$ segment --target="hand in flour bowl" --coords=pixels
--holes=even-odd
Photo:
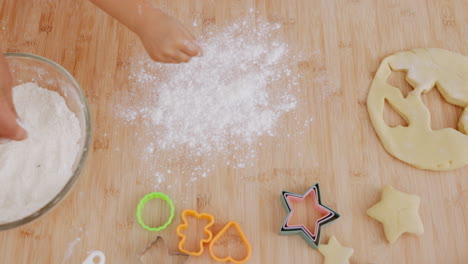
[[[0,50],[0,143],[6,139],[9,140],[22,140],[27,137],[27,133],[17,120],[18,120],[18,116],[15,109],[12,98],[12,78],[9,69],[8,65]]]
[[[72,75],[61,66],[46,58],[31,54],[21,53],[5,53],[1,59],[3,73],[0,77],[0,82],[7,80],[3,76],[6,72],[10,74],[12,81],[6,82],[7,86],[0,86],[3,95],[0,99],[6,102],[7,98],[13,101],[16,109],[8,108],[7,111],[16,112],[8,117],[9,122],[16,122],[16,113],[27,126],[28,138],[20,142],[13,141],[0,144],[0,231],[15,228],[30,222],[40,217],[57,206],[71,189],[78,178],[84,166],[91,140],[92,128],[89,107],[84,93],[79,84]],[[4,132],[5,122],[0,121],[0,131]],[[4,107],[8,104],[2,103],[0,107]],[[10,94],[5,97],[5,91]],[[2,111],[2,118],[6,116]]]

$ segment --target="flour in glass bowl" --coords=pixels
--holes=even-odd
[[[65,185],[73,174],[72,167],[80,150],[79,141],[81,137],[81,132],[78,119],[68,108],[63,97],[57,93],[40,87],[34,83],[27,83],[13,87],[13,98],[17,111],[28,131],[28,138],[20,142],[14,141],[0,145],[0,223],[11,222],[28,216],[40,209],[55,197]]]

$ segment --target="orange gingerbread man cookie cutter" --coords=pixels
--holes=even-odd
[[[204,243],[208,243],[212,240],[213,236],[212,232],[209,230],[214,223],[214,218],[211,214],[203,213],[199,214],[197,211],[187,209],[182,212],[181,216],[182,220],[182,224],[177,227],[176,232],[180,239],[178,246],[179,250],[184,253],[194,256],[199,256],[203,253],[204,247]],[[197,220],[202,219],[208,219],[208,224],[203,228],[205,235],[206,233],[206,238],[200,240],[199,245],[199,251],[190,251],[185,249],[185,245],[187,238],[183,231],[189,227],[187,219],[187,216],[195,217]]]

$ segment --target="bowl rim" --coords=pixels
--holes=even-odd
[[[55,62],[44,57],[28,53],[12,52],[2,54],[6,57],[17,57],[38,60],[54,66],[67,76],[78,89],[77,90],[80,100],[83,105],[86,129],[84,138],[83,152],[71,177],[58,194],[50,201],[38,210],[27,216],[17,220],[11,221],[13,222],[0,223],[0,231],[11,229],[27,224],[46,214],[63,200],[70,191],[79,177],[84,166],[89,153],[92,136],[92,122],[90,114],[90,108],[84,92],[81,86],[75,78],[63,67]]]

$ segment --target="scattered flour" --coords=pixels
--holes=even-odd
[[[68,247],[64,255],[64,257],[61,263],[64,264],[69,260],[73,253],[75,247],[81,240],[81,238],[77,237],[76,239],[69,243]]]
[[[170,151],[172,159],[177,159],[177,156],[193,160],[201,159],[210,160],[223,156],[227,165],[236,168],[245,168],[253,164],[260,137],[275,136],[280,119],[285,113],[295,110],[297,103],[296,93],[298,89],[300,76],[294,69],[301,57],[292,53],[289,46],[281,37],[281,24],[265,22],[253,19],[254,21],[242,20],[218,31],[209,31],[205,39],[200,40],[205,54],[187,64],[173,65],[155,63],[146,57],[138,57],[132,62],[131,75],[133,86],[125,97],[129,101],[118,107],[117,112],[119,117],[130,123],[143,123],[146,127],[145,143],[142,148],[145,156],[150,156],[153,152]],[[212,166],[204,164],[179,172],[188,174],[187,182],[195,182],[199,177],[204,178],[213,170]],[[163,173],[156,173],[156,185],[160,185],[164,179]]]
[[[81,132],[78,119],[68,108],[63,97],[57,93],[40,87],[33,83],[26,83],[13,88],[13,97],[18,113],[28,130],[28,139],[20,142],[11,142],[0,145],[0,223],[13,221],[30,215],[45,205],[57,195],[72,175],[72,168],[79,150],[78,142],[81,136]]]
[[[163,183],[166,179],[165,175],[159,172],[156,172],[155,175],[156,183],[155,188],[159,187],[159,185]]]

